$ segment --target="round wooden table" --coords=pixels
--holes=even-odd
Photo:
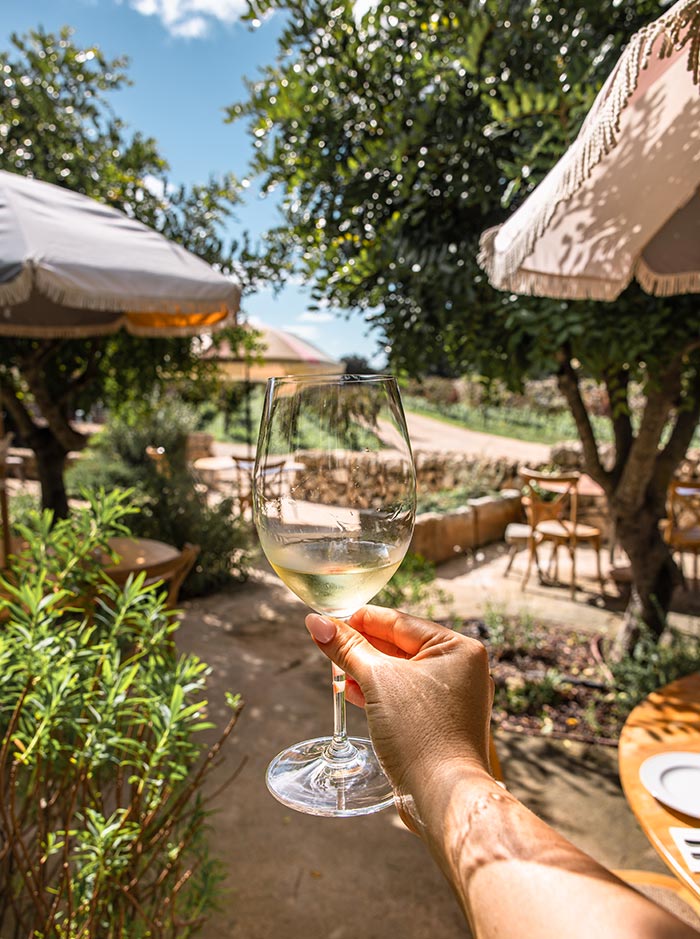
[[[157,576],[165,570],[169,569],[180,556],[181,552],[173,546],[156,540],[142,538],[114,537],[109,539],[109,546],[118,556],[117,561],[109,561],[104,568],[104,572],[112,579],[120,583],[124,581],[131,574],[136,574],[142,571],[146,571],[148,577]]]
[[[683,860],[679,850],[669,832],[670,827],[700,829],[700,819],[686,815],[667,807],[653,797],[641,782],[639,772],[644,760],[657,754],[672,751],[700,752],[700,671],[669,684],[652,693],[631,712],[621,732],[618,755],[620,778],[626,799],[653,847],[678,879],[700,899],[700,874],[691,873]]]

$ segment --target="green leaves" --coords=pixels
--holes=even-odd
[[[179,925],[189,910],[206,908],[217,882],[202,837],[206,816],[199,790],[212,760],[202,733],[214,727],[207,719],[206,682],[209,668],[194,655],[177,655],[172,640],[177,621],[157,586],[145,586],[143,573],[119,588],[101,574],[100,556],[110,536],[122,532],[131,510],[125,493],[102,493],[86,498],[86,509],[52,526],[50,513],[30,513],[22,531],[27,543],[0,586],[0,776],[6,795],[0,815],[6,846],[27,873],[18,879],[8,865],[0,885],[25,935],[90,936],[118,939],[128,921],[130,936],[144,938],[178,922],[178,935],[189,936],[189,927]],[[222,737],[228,736],[235,720],[235,712]]]

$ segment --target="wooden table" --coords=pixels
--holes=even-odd
[[[589,474],[581,474],[574,487],[578,496],[591,497],[597,497],[606,495],[604,490]],[[556,481],[538,480],[537,485],[544,490],[556,493],[567,493],[571,487],[571,484]]]
[[[118,561],[110,562],[104,568],[104,572],[112,579],[119,583],[124,583],[129,575],[147,571],[147,578],[156,577],[170,569],[176,561],[180,558],[181,552],[173,546],[156,540],[140,538],[114,537],[108,540],[109,547],[118,555]]]
[[[668,751],[700,752],[700,672],[678,680],[652,693],[630,713],[621,733],[619,745],[619,773],[625,796],[637,819],[654,848],[676,877],[700,899],[700,874],[691,873],[684,862],[669,832],[669,827],[700,828],[700,820],[666,807],[649,793],[640,780],[639,773],[640,766],[648,757]]]

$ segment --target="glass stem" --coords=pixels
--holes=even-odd
[[[350,759],[355,756],[356,749],[348,739],[346,725],[346,712],[345,689],[346,682],[345,673],[332,662],[332,687],[333,693],[334,727],[332,740],[326,751],[326,757],[332,761],[341,761]]]

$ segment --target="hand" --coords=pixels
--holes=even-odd
[[[348,674],[346,699],[365,708],[370,732],[377,755],[399,799],[399,808],[420,799],[437,784],[444,770],[457,762],[488,773],[488,737],[493,684],[489,675],[487,654],[482,644],[432,622],[383,608],[368,606],[357,612],[348,623],[315,614],[307,616],[306,625],[321,650]]]

